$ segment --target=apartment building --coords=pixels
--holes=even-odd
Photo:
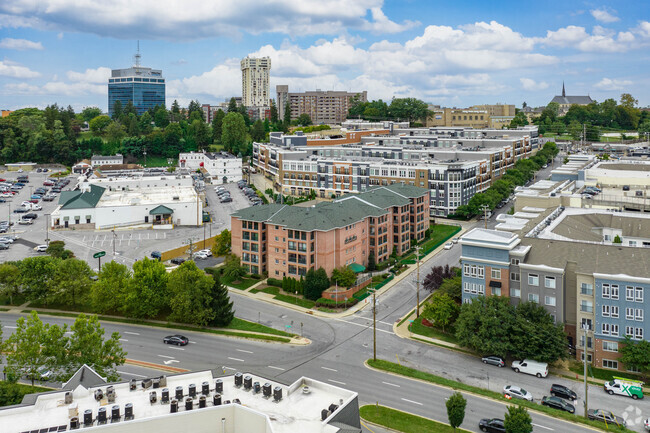
[[[236,182],[242,179],[242,159],[235,156],[227,152],[188,152],[179,154],[178,165],[179,170],[194,171],[200,170],[209,179],[212,184],[222,184]]]
[[[428,107],[434,114],[427,119],[426,124],[427,127],[454,127],[477,128],[495,128],[500,129],[509,125],[515,115],[515,109],[514,105],[497,104],[491,105],[486,104],[463,108],[450,108],[435,106]]]
[[[371,253],[378,263],[387,259],[395,248],[399,255],[409,250],[413,240],[419,241],[424,238],[429,225],[428,210],[429,195],[427,190],[409,185],[395,184],[373,189],[361,194],[343,196],[332,202],[322,202],[310,207],[303,207],[274,204],[251,207],[237,211],[231,216],[232,250],[241,260],[242,265],[251,273],[267,273],[270,277],[279,278],[286,276],[298,278],[305,275],[310,268],[316,269],[322,267],[330,274],[336,268],[357,264],[366,267]]]
[[[542,212],[536,217],[529,212],[531,219],[516,233],[476,228],[460,238],[462,274],[463,302],[468,302],[480,295],[508,297],[513,304],[528,301],[542,305],[557,323],[563,323],[571,344],[577,347],[577,359],[582,359],[586,352],[587,361],[597,367],[625,371],[626,367],[620,362],[619,346],[627,334],[635,340],[650,340],[650,324],[645,319],[650,313],[650,307],[644,301],[650,294],[650,251],[642,245],[650,245],[650,216],[642,213],[621,212],[593,209],[559,207]],[[617,235],[622,243],[613,243]]]
[[[367,102],[367,91],[357,92],[333,91],[323,91],[319,89],[314,91],[300,92],[289,92],[288,85],[278,85],[276,88],[276,98],[279,117],[284,118],[285,103],[289,102],[291,109],[291,119],[294,120],[303,114],[309,115],[313,124],[339,124],[346,120],[353,98],[357,97],[360,101]]]
[[[271,97],[269,83],[271,64],[271,60],[269,57],[255,58],[247,57],[241,60],[242,82],[242,104],[247,107],[265,107],[269,106]]]

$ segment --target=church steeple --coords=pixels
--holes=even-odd
[[[563,81],[562,92],[562,97],[566,97],[565,88],[564,82]]]

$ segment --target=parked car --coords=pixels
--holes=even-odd
[[[36,373],[36,377],[38,380],[45,381],[49,380],[52,375],[52,372],[46,366],[42,366],[38,368]]]
[[[565,386],[558,384],[552,384],[550,391],[551,396],[555,396],[569,400],[576,401],[577,399],[577,394],[572,390]]]
[[[163,342],[166,344],[172,344],[176,345],[183,346],[187,345],[189,343],[189,339],[186,337],[182,335],[170,335],[172,336],[167,336],[163,338]]]
[[[453,239],[452,237],[452,242],[453,244],[457,244],[459,240],[459,238],[458,237],[454,237]]]
[[[645,430],[650,431],[650,418],[649,418],[644,421],[644,426]]]
[[[35,213],[27,213],[21,218],[26,219],[37,219],[38,215]]]
[[[628,185],[624,185],[622,188],[623,191],[628,191],[630,190],[630,186]]]
[[[161,259],[162,255],[160,251],[152,251],[150,255],[151,257],[151,258],[159,260]]]
[[[451,242],[447,242],[444,246],[443,248],[446,250],[448,250],[452,249],[453,245],[453,243]]]
[[[9,249],[9,246],[11,246],[7,243],[0,243],[0,250],[5,250]]]
[[[587,415],[590,420],[602,421],[609,425],[610,424],[614,424],[624,426],[626,426],[626,421],[621,417],[613,414],[609,411],[600,409],[588,409]]]
[[[25,213],[29,212],[29,209],[25,207],[20,207],[15,209],[14,209],[13,213]]]
[[[533,401],[533,397],[532,394],[524,389],[517,386],[508,385],[503,388],[504,396],[508,396],[512,398],[528,400],[529,401]]]
[[[492,419],[481,419],[479,422],[479,427],[481,431],[489,433],[505,433],[506,431],[504,426],[504,422],[502,419],[494,418]]]
[[[12,237],[6,236],[2,236],[4,237],[0,237],[0,242],[3,243],[8,243],[10,244],[14,242],[14,239]]]
[[[41,199],[44,201],[53,201],[55,198],[55,196],[49,195],[50,194],[46,195]]]
[[[204,253],[200,251],[194,253],[193,256],[194,259],[198,259],[203,260],[208,258],[207,254]]]
[[[494,365],[500,368],[505,366],[505,362],[501,357],[490,355],[491,356],[486,356],[482,358],[482,363],[487,364]]]
[[[34,251],[39,252],[46,252],[48,245],[39,245],[35,247],[34,246]]]
[[[616,379],[604,383],[604,389],[608,394],[613,395],[621,395],[630,397],[634,399],[643,399],[642,383],[638,382],[621,379]]]
[[[185,262],[185,259],[178,257],[170,260],[171,263],[173,264],[180,265]]]
[[[33,224],[33,220],[31,219],[20,219],[18,223],[21,225],[29,225]]]
[[[229,203],[233,201],[231,197],[230,196],[226,196],[228,197],[225,197],[221,199],[220,200],[221,203]]]
[[[575,413],[575,407],[568,402],[558,397],[550,396],[543,396],[541,404],[543,405],[557,409],[569,412],[570,413]]]
[[[522,372],[523,373],[534,375],[540,378],[547,377],[548,373],[548,363],[543,363],[528,359],[524,359],[523,361],[513,361],[511,366],[514,371],[518,373]]]

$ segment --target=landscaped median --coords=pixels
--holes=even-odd
[[[360,408],[360,414],[361,418],[368,422],[394,430],[405,433],[442,433],[469,432],[460,428],[454,429],[449,425],[426,418],[393,409],[388,407],[376,405],[365,405]]]
[[[507,404],[516,404],[546,415],[565,420],[570,422],[582,424],[595,428],[611,432],[618,432],[623,433],[632,431],[624,427],[608,425],[598,422],[589,420],[583,417],[554,409],[531,402],[523,400],[510,400],[505,398],[503,394],[466,384],[429,373],[384,360],[374,360],[370,359],[365,363],[370,367],[382,371],[427,382],[455,390],[462,391],[485,397]]]
[[[97,316],[100,321],[122,323],[178,330],[182,330],[228,336],[240,338],[253,339],[274,342],[289,343],[298,336],[283,331],[275,329],[256,323],[237,318],[234,318],[228,327],[222,328],[210,328],[189,326],[189,325],[166,322],[140,320],[106,316]],[[59,312],[41,311],[40,313],[44,315],[67,317],[78,317],[76,313]],[[23,310],[22,313],[31,313],[32,310]]]

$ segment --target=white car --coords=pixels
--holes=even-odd
[[[8,237],[2,236],[4,237],[0,237],[0,242],[3,243],[10,243],[10,244],[14,242],[14,239],[10,237]]]
[[[21,206],[27,208],[31,209],[33,203],[29,201],[23,201],[21,204]]]
[[[443,248],[446,250],[448,250],[452,249],[453,245],[453,243],[451,242],[449,242],[445,244]]]
[[[650,418],[649,418],[645,420],[644,423],[645,430],[650,431]]]
[[[200,251],[195,253],[194,252],[193,258],[196,259],[207,259],[208,257],[206,254]]]
[[[20,219],[18,223],[22,225],[29,225],[33,224],[33,220],[31,219]]]
[[[503,390],[504,396],[508,396],[512,398],[521,399],[527,400],[532,402],[533,398],[532,394],[524,389],[517,386],[506,385]]]
[[[41,205],[37,204],[33,204],[31,210],[35,211],[39,211],[43,209]]]
[[[198,252],[198,253],[202,253],[210,257],[213,255],[211,249],[204,249],[199,251]]]
[[[459,238],[458,237],[454,237],[453,239],[452,237],[452,242],[453,244],[457,244],[459,240]]]
[[[39,252],[46,252],[48,245],[39,245],[35,247],[34,246],[34,251]]]

